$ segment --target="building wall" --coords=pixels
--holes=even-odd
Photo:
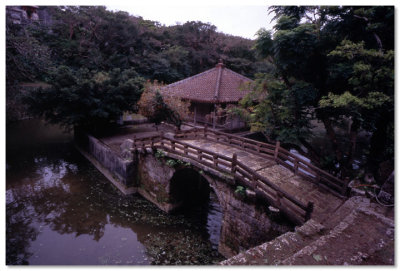
[[[213,127],[213,120],[214,104],[210,103],[204,103],[192,102],[189,109],[191,113],[190,120],[194,122],[195,114],[196,116],[196,122],[202,124],[206,124]],[[238,129],[246,127],[246,122],[237,116],[232,118],[228,118],[224,116],[217,116],[216,125],[217,127],[221,127],[233,130]],[[221,108],[226,108],[227,104],[221,104]],[[196,109],[196,114],[195,112]]]
[[[192,114],[192,121],[194,121],[194,117],[196,117],[196,121],[198,122],[212,124],[211,113],[213,112],[214,108],[214,104],[208,103],[202,103],[192,102],[190,107],[189,109]]]

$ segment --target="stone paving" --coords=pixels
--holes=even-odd
[[[292,171],[276,163],[273,159],[269,159],[252,153],[247,152],[235,147],[223,144],[208,141],[201,139],[197,139],[195,140],[182,140],[185,142],[192,145],[206,149],[210,151],[225,155],[229,157],[236,153],[239,161],[257,171],[260,175],[265,177],[280,187],[285,191],[300,201],[306,204],[310,201],[314,203],[314,210],[311,217],[316,221],[320,223],[324,222],[329,215],[341,206],[344,202],[344,200],[320,188],[316,185],[307,180],[295,175]]]

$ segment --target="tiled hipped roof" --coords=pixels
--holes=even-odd
[[[167,94],[175,96],[184,99],[201,102],[210,103],[216,103],[237,102],[249,92],[249,87],[246,88],[246,83],[252,82],[252,80],[233,71],[224,67],[221,61],[214,68],[193,76],[171,84],[166,86],[162,89]]]

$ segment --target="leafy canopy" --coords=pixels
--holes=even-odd
[[[52,86],[47,88],[41,88],[35,91],[26,93],[23,99],[30,107],[30,111],[37,115],[42,116],[51,122],[61,124],[67,127],[74,126],[80,126],[90,128],[97,128],[108,124],[110,120],[115,121],[122,115],[124,111],[132,111],[140,96],[142,87],[144,80],[132,69],[122,70],[118,69],[114,69],[109,72],[105,72],[91,71],[85,68],[75,71],[66,66],[60,66],[49,72],[49,79],[52,83]]]
[[[321,163],[329,157],[333,157],[329,170],[344,177],[351,175],[352,163],[358,143],[358,135],[362,131],[372,134],[369,146],[363,150],[374,162],[393,157],[378,150],[393,149],[392,132],[385,137],[385,133],[393,127],[394,97],[394,7],[310,6],[272,6],[270,11],[275,13],[276,24],[274,33],[260,29],[255,45],[258,55],[270,62],[273,68],[266,74],[259,74],[254,82],[253,91],[242,102],[242,107],[246,109],[252,129],[261,131],[272,140],[278,140],[302,150],[307,149],[308,156],[312,156],[315,163]],[[322,123],[331,144],[322,150],[314,147],[312,142],[318,132],[313,126],[317,122]],[[344,132],[341,128],[342,123],[348,123],[349,129]],[[349,133],[341,142],[341,133]]]
[[[174,125],[179,129],[183,121],[189,114],[189,102],[180,99],[176,97],[170,96],[165,94],[161,91],[162,86],[156,82],[152,84],[149,81],[145,86],[143,93],[138,103],[139,113],[140,114],[148,118],[152,122],[158,125],[162,122],[165,121]]]

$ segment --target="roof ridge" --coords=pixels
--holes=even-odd
[[[226,70],[236,75],[237,76],[247,80],[253,81],[253,80],[243,75],[232,70],[228,68],[225,68]]]
[[[220,84],[222,76],[222,72],[223,66],[219,66],[217,67],[218,69],[218,74],[217,76],[215,89],[214,98],[217,102],[218,101],[219,95]]]
[[[196,78],[199,76],[209,73],[216,69],[216,67],[215,67],[213,68],[212,68],[203,72],[197,74],[192,76],[178,81],[165,86],[161,89],[166,88],[178,85],[189,80]]]

